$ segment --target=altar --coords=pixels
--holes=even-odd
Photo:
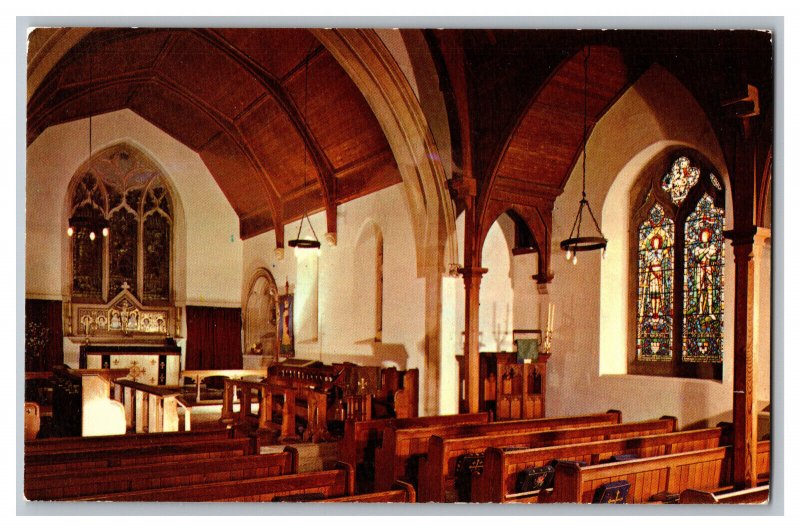
[[[139,383],[156,386],[180,386],[180,360],[181,350],[177,345],[157,345],[130,346],[120,345],[84,345],[80,347],[79,368],[84,369],[129,369],[128,373],[123,378]]]

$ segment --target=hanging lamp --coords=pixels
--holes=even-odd
[[[588,67],[590,52],[590,47],[587,48],[584,58],[584,99],[583,128],[582,195],[574,223],[568,239],[564,240],[560,243],[560,248],[566,252],[566,260],[572,260],[573,264],[577,264],[577,252],[601,249],[604,258],[608,240],[604,236],[595,217],[586,197],[586,153],[587,135]],[[584,207],[588,212],[599,236],[581,236],[581,229]]]
[[[92,216],[72,215],[68,221],[67,236],[72,237],[79,228],[85,228],[89,230],[89,237],[91,241],[95,240],[98,234],[106,238],[109,234],[109,228],[108,223],[103,216],[96,216],[94,209],[92,209]],[[88,100],[89,106],[88,129],[88,146],[89,150],[88,163],[89,172],[91,171],[93,150],[92,147],[92,117],[93,111],[91,97],[93,76],[92,61],[92,56],[90,52],[89,57],[89,89]]]
[[[288,246],[298,249],[313,249],[320,250],[321,244],[315,232],[306,208],[306,201],[303,197],[303,214],[296,238],[288,241]],[[304,99],[304,117],[307,121],[307,106],[309,56],[311,52],[310,50],[305,59],[305,76]],[[307,157],[308,147],[304,142],[304,172],[303,189],[305,189],[307,181]],[[314,238],[301,238],[301,234],[303,226],[305,220],[308,220],[308,225]]]

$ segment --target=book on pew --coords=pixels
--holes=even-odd
[[[550,464],[554,469],[559,463],[564,464],[569,464],[576,465],[580,467],[584,467],[588,465],[585,461],[565,460],[558,459],[554,459]]]
[[[613,463],[634,460],[639,458],[636,454],[620,454],[611,456],[608,462]]]
[[[527,468],[519,472],[516,485],[516,492],[519,493],[536,491],[552,487],[555,470],[552,466],[533,467]]]
[[[457,500],[461,502],[469,501],[471,490],[472,477],[481,475],[483,471],[484,461],[485,456],[484,453],[468,453],[458,457],[456,461],[456,466],[455,470],[456,482]]]
[[[596,504],[622,504],[626,503],[626,499],[630,486],[630,482],[623,480],[603,484],[597,489],[593,501]]]

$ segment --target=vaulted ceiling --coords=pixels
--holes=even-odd
[[[425,35],[438,71],[448,111],[456,179],[450,183],[460,210],[478,206],[472,217],[474,243],[464,241],[467,266],[479,265],[483,238],[497,216],[508,211],[517,222],[520,252],[538,247],[540,282],[546,282],[554,200],[559,196],[581,155],[585,120],[588,133],[614,103],[647,70],[657,63],[684,84],[699,104],[714,129],[730,169],[734,164],[741,116],[752,116],[749,127],[758,128],[757,140],[764,143],[761,151],[766,154],[772,141],[773,70],[771,34],[757,31],[721,31],[425,30]],[[586,111],[584,116],[584,59],[587,67]],[[725,102],[731,100],[739,101],[732,109]]]
[[[383,130],[362,94],[336,59],[307,29],[139,29],[104,28],[92,30],[56,63],[28,101],[28,143],[51,125],[124,108],[131,109],[200,154],[240,219],[240,233],[244,238],[275,228],[300,217],[304,211],[327,210],[329,223],[337,205],[401,181],[401,176]],[[438,80],[418,79],[419,83],[437,83],[445,96],[456,175],[469,165],[480,205],[479,230],[486,231],[498,214],[512,207],[520,212],[539,243],[548,241],[552,207],[580,155],[583,138],[583,57],[590,50],[587,124],[590,129],[625,90],[656,62],[676,76],[697,99],[716,131],[730,163],[733,159],[736,120],[721,100],[746,93],[748,83],[758,86],[761,117],[769,133],[772,121],[772,47],[769,33],[724,31],[426,30],[424,34],[437,67]]]
[[[28,144],[49,126],[119,109],[131,109],[199,154],[240,218],[240,234],[246,238],[299,218],[305,210],[320,211],[399,182],[401,178],[386,138],[362,94],[334,58],[306,29],[110,29],[92,30],[58,62],[32,96],[28,106]]]

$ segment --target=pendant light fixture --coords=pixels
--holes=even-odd
[[[89,216],[74,215],[69,218],[68,222],[67,235],[71,238],[79,228],[86,228],[89,232],[89,240],[94,241],[99,234],[106,238],[109,234],[109,229],[107,220],[102,216],[97,216],[94,209],[91,209],[93,215]],[[92,54],[89,52],[89,84],[88,105],[89,109],[88,124],[88,172],[91,173],[93,152],[92,145],[92,117],[93,111],[92,107],[91,94],[93,89]]]
[[[289,240],[288,246],[298,249],[315,249],[319,252],[321,245],[319,240],[315,232],[306,208],[306,200],[303,196],[303,214],[301,218],[301,222],[295,239]],[[304,108],[303,112],[305,120],[308,120],[307,109],[308,83],[309,58],[313,49],[307,55],[305,59],[305,76],[304,99]],[[304,170],[303,189],[306,189],[307,177],[307,159],[308,147],[304,142],[304,150],[303,154],[304,158]],[[308,225],[314,238],[301,237],[303,226],[305,220],[308,220]]]
[[[573,264],[577,264],[577,252],[582,251],[588,251],[602,249],[602,254],[604,258],[608,240],[604,236],[586,198],[586,148],[588,131],[587,127],[588,73],[588,66],[591,48],[587,46],[584,58],[584,113],[583,128],[582,195],[577,214],[569,238],[560,242],[560,248],[566,252],[566,260],[572,260]],[[599,236],[581,236],[581,229],[584,206],[588,212]]]

